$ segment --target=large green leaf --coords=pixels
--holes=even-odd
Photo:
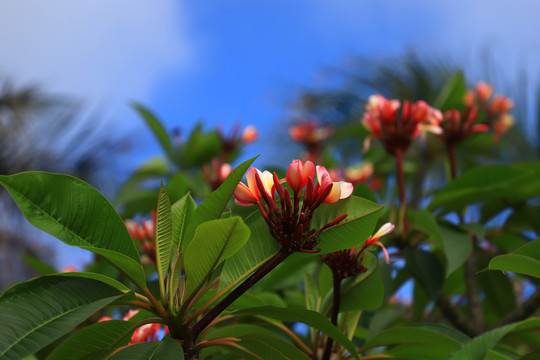
[[[441,236],[444,244],[444,249],[446,260],[446,278],[463,265],[463,264],[471,253],[473,248],[470,236],[457,227],[447,224],[440,227]]]
[[[173,240],[173,225],[171,207],[170,201],[165,188],[161,185],[158,198],[158,203],[157,207],[155,236],[156,240],[156,258],[160,292],[162,301],[166,300],[165,282],[166,276],[169,269],[171,259]]]
[[[527,243],[509,254],[494,257],[489,263],[488,268],[492,270],[510,271],[535,277],[540,279],[540,238]]]
[[[174,163],[176,156],[173,150],[173,147],[168,134],[162,124],[153,113],[141,104],[135,103],[131,106],[136,110],[146,123],[152,131],[161,146],[166,153]]]
[[[523,166],[507,166],[490,165],[488,166],[476,167],[464,173],[458,178],[449,183],[446,187],[436,192],[430,205],[431,209],[443,208],[444,212],[460,209],[466,205],[490,199],[513,198],[523,190],[522,188],[527,182],[534,181],[533,177],[537,175],[534,170]]]
[[[183,350],[180,344],[171,338],[166,338],[160,342],[150,342],[135,344],[127,347],[113,354],[108,360],[184,360],[184,355]]]
[[[500,340],[509,333],[540,329],[540,318],[530,318],[518,322],[499,327],[484,333],[462,344],[460,348],[458,349],[448,357],[448,360],[483,360],[489,352],[488,358],[496,358],[492,351]]]
[[[93,324],[82,329],[72,335],[60,344],[47,358],[47,360],[65,360],[78,359],[95,351],[106,349],[112,349],[127,345],[133,332],[138,326],[137,322],[117,320],[112,320],[108,321],[104,321]]]
[[[442,290],[445,278],[443,269],[437,257],[433,254],[429,252],[407,248],[405,251],[405,257],[407,261],[407,266],[430,298],[434,301],[436,299]]]
[[[219,219],[226,206],[243,176],[249,167],[258,156],[244,162],[234,169],[220,187],[209,195],[196,209],[191,218],[184,232],[183,238],[184,246],[187,246],[193,237],[198,226],[206,221],[217,219]]]
[[[230,218],[213,220],[200,224],[195,233],[194,237],[185,250],[184,255],[184,263],[187,281],[186,285],[188,294],[201,286],[209,277],[213,270],[226,259],[235,254],[247,241],[250,235],[250,231],[239,216]]]
[[[309,360],[310,357],[293,345],[274,335],[268,334],[251,333],[253,334],[248,334],[238,337],[242,340],[237,344],[246,349],[252,353],[259,356],[265,360],[288,360],[292,359],[297,360]]]
[[[348,213],[347,217],[337,225],[330,228],[322,232],[318,238],[320,244],[316,247],[321,249],[319,255],[353,247],[363,243],[373,232],[383,206],[362,198],[352,196],[348,198],[332,204],[322,204],[315,210],[310,227],[313,229],[319,229],[344,213]]]
[[[87,278],[51,275],[33,279],[16,285],[8,289],[0,298],[0,359],[19,359],[36,351],[63,335],[94,313],[123,295],[120,291],[102,282]]]
[[[237,283],[254,271],[279,250],[280,246],[278,242],[270,235],[267,224],[258,212],[246,218],[245,223],[250,229],[251,235],[248,242],[233,256],[225,262],[220,278],[219,288],[220,290]]]
[[[136,248],[122,220],[105,197],[92,187],[83,181],[70,176],[43,172],[26,172],[9,176],[0,176],[0,182],[10,193],[25,216],[32,225],[56,237],[67,244],[80,247],[100,254],[129,276],[141,286],[145,286],[145,277]]]
[[[369,252],[366,256],[364,264],[367,267],[366,271],[355,278],[350,285],[345,282],[342,287],[342,292],[340,304],[340,311],[374,310],[382,304],[384,296],[384,288],[380,269],[377,258]]]
[[[195,202],[189,193],[174,203],[171,208],[172,215],[173,221],[173,241],[176,247],[179,248],[182,242],[184,232],[189,223],[192,216],[197,206]]]
[[[270,306],[264,306],[260,307],[248,308],[232,312],[231,315],[240,316],[263,316],[290,322],[301,322],[306,324],[323,332],[328,336],[332,338],[335,342],[340,344],[358,359],[358,355],[354,346],[329,320],[318,312],[297,308],[281,308]]]
[[[117,280],[108,276],[102,274],[90,272],[68,272],[64,273],[54,274],[58,276],[79,277],[88,278],[100,281],[109,285],[125,293],[132,291],[128,287]]]

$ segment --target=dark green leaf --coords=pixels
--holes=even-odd
[[[536,239],[522,246],[509,254],[494,257],[489,263],[488,268],[492,270],[510,271],[535,277],[540,279],[540,239]]]
[[[262,306],[264,307],[247,308],[231,313],[232,315],[239,316],[263,316],[290,322],[302,322],[323,332],[345,348],[358,359],[355,347],[331,322],[319,313],[308,310],[296,308],[281,308],[270,306]]]
[[[102,282],[87,278],[51,275],[38,278],[17,284],[4,292],[0,298],[0,359],[19,359],[38,350],[66,333],[94,313],[123,295],[120,291]]]
[[[352,196],[348,198],[332,204],[322,204],[315,212],[312,219],[310,228],[315,229],[320,229],[333,220],[343,214],[348,213],[348,216],[340,223],[322,232],[318,239],[320,244],[316,247],[321,249],[319,255],[353,247],[363,243],[373,232],[382,210],[383,206],[361,198]]]
[[[444,284],[444,271],[437,257],[431,253],[420,250],[415,250],[408,248],[405,251],[405,257],[407,261],[407,266],[415,276],[415,277],[420,283],[427,294],[432,300],[436,299],[440,293]]]
[[[218,189],[210,194],[196,209],[191,218],[184,233],[183,246],[187,246],[195,234],[195,230],[198,226],[206,221],[217,219],[219,219],[238,184],[249,167],[257,157],[255,157],[244,162],[237,167],[232,172]]]
[[[250,235],[250,231],[239,216],[226,219],[220,219],[208,221],[200,225],[196,231],[194,237],[185,250],[184,263],[187,281],[186,284],[188,294],[202,286],[209,277],[213,270],[226,259],[235,254],[247,241]]]
[[[121,218],[103,195],[83,181],[70,176],[41,172],[27,172],[9,176],[0,176],[0,182],[10,193],[25,216],[32,225],[56,237],[69,245],[77,246],[100,254],[129,276],[141,286],[145,286],[145,277],[136,248]]]
[[[369,252],[365,258],[364,265],[368,270],[356,277],[352,283],[348,286],[345,282],[342,287],[342,292],[340,306],[340,311],[373,310],[377,308],[382,304],[384,296],[384,288],[379,267],[377,258]]]
[[[127,345],[132,334],[138,325],[134,322],[117,320],[111,320],[97,323],[84,328],[72,335],[58,346],[47,358],[47,360],[65,360],[78,359],[95,351],[106,349],[112,349]]]
[[[127,347],[113,354],[108,360],[184,360],[184,355],[183,350],[180,344],[171,338],[166,338],[160,342],[150,342],[135,344]]]

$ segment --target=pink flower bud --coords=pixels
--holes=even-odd
[[[257,140],[258,138],[258,132],[255,126],[251,125],[248,125],[244,130],[242,134],[242,141],[247,144],[247,143],[251,143]]]
[[[482,81],[477,83],[476,88],[476,92],[478,96],[479,101],[482,102],[486,102],[491,96],[493,92],[493,87],[490,85]]]
[[[304,163],[300,160],[293,160],[290,165],[286,173],[286,181],[292,189],[296,192],[306,186],[309,178],[313,178],[315,175],[315,169],[314,165],[311,161],[307,161]]]

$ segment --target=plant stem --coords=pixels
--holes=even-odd
[[[341,288],[341,284],[342,278],[335,273],[333,273],[333,297],[332,314],[331,321],[333,325],[337,327],[337,323],[339,311],[340,304]],[[333,339],[328,336],[323,355],[322,360],[329,360],[331,355],[333,343]]]
[[[236,288],[212,309],[198,322],[192,326],[191,331],[192,339],[194,343],[198,336],[216,317],[236,300],[240,296],[252,287],[256,283],[266,275],[290,255],[289,250],[283,247],[279,251],[246,280]]]
[[[403,232],[404,238],[408,233],[408,227],[407,206],[407,202],[406,195],[404,174],[403,165],[403,150],[397,149],[395,152],[396,161],[397,165],[397,174],[399,194],[401,206],[402,216]]]
[[[452,145],[448,145],[447,147],[449,160],[451,175],[451,179],[455,179],[457,176],[457,164],[455,151],[455,147]]]

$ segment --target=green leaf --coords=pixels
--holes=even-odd
[[[156,265],[158,274],[160,293],[162,301],[165,302],[166,297],[165,282],[166,276],[169,269],[171,258],[171,248],[173,244],[173,227],[171,207],[170,201],[166,191],[161,183],[158,199],[156,218]]]
[[[208,221],[200,225],[197,229],[194,237],[187,247],[184,254],[184,263],[187,281],[186,285],[188,294],[202,286],[209,277],[213,270],[226,259],[235,254],[248,241],[250,234],[250,230],[244,223],[240,217],[231,217],[231,218]]]
[[[5,291],[0,298],[0,358],[8,360],[13,359],[18,359],[33,353],[66,333],[95,312],[119,298],[123,295],[120,291],[102,282],[87,278],[51,275],[33,279],[16,285]]]
[[[380,270],[377,259],[372,253],[367,253],[364,261],[364,265],[368,269],[356,277],[350,286],[345,281],[342,286],[342,292],[340,306],[340,312],[348,311],[367,310],[374,310],[382,304],[384,296],[384,288]]]
[[[93,324],[82,329],[72,335],[60,344],[47,358],[47,360],[65,360],[78,359],[95,351],[106,349],[112,349],[127,345],[133,332],[140,325],[135,322],[116,320],[111,320],[109,321],[104,321]]]
[[[180,344],[171,338],[166,338],[160,342],[150,342],[135,344],[127,347],[113,354],[108,360],[183,360],[184,358],[183,350]]]
[[[246,244],[233,256],[225,262],[220,278],[219,289],[221,290],[240,281],[259,267],[279,250],[280,246],[276,240],[269,234],[268,226],[258,211],[245,219],[245,224],[249,227],[251,235]]]
[[[443,111],[449,110],[455,108],[459,108],[463,107],[463,97],[466,92],[466,85],[464,77],[462,72],[458,72],[448,81],[447,81],[441,92],[434,102],[434,107]]]
[[[539,238],[524,245],[509,254],[497,256],[495,257],[489,262],[488,269],[493,270],[510,271],[539,278],[540,278],[540,238]]]
[[[321,204],[315,211],[312,219],[310,228],[315,229],[320,229],[333,220],[343,214],[348,213],[348,216],[340,223],[322,232],[318,238],[320,244],[316,247],[321,249],[319,255],[340,250],[351,248],[363,243],[373,232],[382,210],[383,206],[361,198],[353,196],[332,204]]]
[[[187,227],[184,232],[183,246],[187,246],[193,237],[198,226],[206,221],[217,219],[219,219],[226,206],[243,176],[249,167],[258,156],[244,162],[234,169],[220,187],[209,195],[196,209],[191,218]]]
[[[38,274],[42,276],[44,275],[48,275],[56,273],[56,270],[50,265],[46,263],[34,256],[30,255],[23,255],[23,260],[35,270]]]
[[[79,277],[92,279],[100,281],[117,289],[125,293],[132,291],[128,287],[117,280],[108,276],[102,274],[90,272],[67,272],[65,273],[59,273],[55,274],[56,276]]]
[[[389,351],[386,351],[385,354],[406,358],[411,358],[409,355],[416,353],[424,346],[427,352],[425,358],[443,359],[461,346],[461,342],[467,340],[467,337],[461,334],[461,338],[456,339],[453,333],[455,330],[438,325],[429,327],[421,325],[419,326],[410,326],[396,327],[384,330],[378,333],[364,345],[365,349],[384,346],[401,345]],[[440,357],[427,356],[433,352],[431,350],[434,346],[438,346]]]
[[[483,360],[489,350],[491,350],[497,343],[503,337],[517,325],[513,324],[509,324],[489,331],[468,341],[448,357],[448,360]]]
[[[124,186],[136,183],[140,181],[151,179],[157,179],[165,177],[169,174],[169,168],[167,164],[162,157],[154,157],[141,164],[133,173],[128,179],[127,183]]]
[[[43,172],[26,172],[9,176],[0,176],[0,182],[10,193],[29,222],[36,227],[56,237],[67,244],[75,246],[98,253],[124,272],[141,286],[145,286],[145,277],[136,248],[122,220],[105,197],[92,187],[83,181],[67,175],[62,175]]]
[[[273,332],[263,327],[255,325],[249,324],[242,324],[239,323],[228,326],[216,327],[209,328],[209,335],[204,338],[207,340],[225,337],[240,337],[249,334],[256,334],[273,335]]]
[[[166,153],[169,157],[172,162],[175,162],[176,156],[173,149],[169,136],[162,124],[153,113],[141,104],[137,103],[133,103],[133,107],[137,112],[143,119],[152,131],[161,146]]]
[[[440,227],[444,248],[446,260],[446,279],[456,270],[461,267],[472,252],[472,241],[470,237],[460,229],[454,226],[448,224]]]
[[[326,318],[318,312],[296,308],[281,308],[270,306],[263,306],[261,307],[247,308],[231,313],[231,315],[240,316],[264,316],[284,321],[293,322],[302,322],[323,332],[350,352],[357,359],[359,358],[354,345]]]
[[[193,214],[197,206],[190,194],[186,194],[186,195],[174,203],[171,208],[172,215],[173,221],[173,241],[176,247],[180,248],[185,230],[188,225]]]
[[[319,293],[319,289],[314,278],[313,274],[312,274],[304,269],[304,288],[306,303],[306,309],[311,310],[317,311],[317,306],[318,300],[320,296]]]
[[[291,359],[298,360],[308,360],[311,358],[308,356],[293,345],[274,335],[253,333],[240,336],[241,341],[238,344],[249,351],[259,356],[265,360],[287,360]]]
[[[440,263],[434,254],[420,250],[414,250],[406,247],[405,252],[405,257],[407,261],[407,266],[411,271],[422,286],[428,296],[433,300],[437,298],[443,287],[445,278],[444,276],[444,272]]]
[[[466,205],[490,199],[511,198],[515,197],[519,193],[526,182],[533,181],[532,176],[536,175],[534,171],[522,166],[502,166],[490,165],[488,166],[476,167],[464,173],[459,177],[451,182],[444,188],[436,192],[429,207],[431,210],[442,207],[444,212],[455,210],[459,210]]]

